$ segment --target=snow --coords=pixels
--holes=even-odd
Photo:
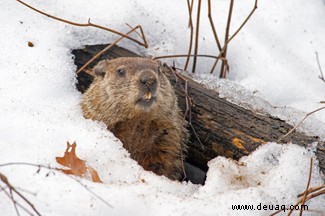
[[[172,181],[143,170],[129,155],[120,142],[105,127],[103,123],[84,119],[79,104],[82,95],[75,88],[75,67],[71,50],[86,44],[110,43],[119,36],[97,29],[71,26],[48,18],[34,12],[15,1],[3,0],[0,4],[1,43],[0,56],[0,147],[0,164],[15,162],[27,162],[58,167],[54,157],[62,156],[66,146],[66,141],[77,141],[77,155],[98,171],[104,184],[94,183],[86,179],[73,179],[58,172],[51,172],[43,167],[38,174],[36,167],[20,165],[0,166],[0,172],[29,199],[42,214],[47,215],[233,215],[266,215],[275,211],[236,211],[231,209],[231,205],[240,204],[290,205],[297,201],[296,195],[305,190],[309,171],[310,157],[314,158],[311,186],[324,183],[312,148],[306,149],[293,144],[281,145],[269,143],[261,147],[249,156],[241,159],[238,163],[222,157],[218,157],[209,162],[206,184],[202,186]],[[325,100],[325,84],[318,78],[319,72],[314,52],[318,51],[323,71],[325,67],[325,31],[324,27],[325,5],[322,0],[308,0],[269,1],[261,0],[256,12],[236,38],[231,42],[228,55],[231,71],[228,75],[228,80],[221,80],[207,75],[213,61],[199,58],[196,78],[216,89],[229,100],[260,113],[269,113],[294,124],[303,118],[305,114],[321,106],[318,101]],[[149,3],[143,0],[98,1],[74,0],[53,1],[28,1],[34,6],[54,15],[77,22],[86,23],[89,17],[92,22],[125,32],[130,30],[124,23],[133,25],[142,24],[150,46],[147,50],[127,40],[119,44],[140,54],[158,55],[186,53],[189,34],[186,24],[188,20],[185,1],[175,1],[169,0]],[[325,139],[325,109],[309,117],[300,130]],[[211,54],[216,50],[207,17],[202,17],[202,30],[200,34],[200,53]],[[235,6],[232,31],[240,25],[252,8],[254,3],[236,1]],[[213,1],[214,22],[224,30],[229,1]],[[16,215],[13,205],[0,189],[0,215]],[[307,203],[310,209],[324,211],[325,196],[321,196]],[[114,207],[109,207],[80,185],[79,181]],[[202,13],[206,11],[206,2],[203,1]],[[181,67],[183,60],[179,59],[175,63]],[[28,41],[33,43],[35,47],[28,47]]]

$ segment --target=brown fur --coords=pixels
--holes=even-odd
[[[122,141],[123,145],[130,153],[132,158],[137,161],[146,170],[152,171],[159,175],[164,175],[171,179],[175,180],[180,178],[182,174],[182,159],[181,154],[186,152],[185,142],[188,136],[185,126],[185,122],[180,113],[177,103],[177,99],[173,89],[170,83],[161,69],[161,65],[156,61],[145,58],[117,58],[119,59],[101,61],[94,69],[96,77],[93,83],[85,93],[81,105],[84,116],[94,120],[103,121],[112,132]],[[150,100],[146,100],[149,92],[152,97]]]

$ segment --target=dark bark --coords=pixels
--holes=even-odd
[[[218,155],[238,160],[241,157],[249,154],[261,145],[269,141],[276,141],[293,127],[278,118],[270,116],[264,116],[245,109],[229,102],[225,99],[220,97],[216,91],[210,90],[188,78],[187,78],[189,96],[192,102],[191,109],[191,122],[192,128],[188,127],[191,133],[190,140],[188,144],[189,148],[187,162],[205,171],[207,170],[207,162]],[[317,137],[308,136],[299,132],[293,132],[282,141],[285,142],[292,142],[302,146],[305,146],[313,142],[319,142],[316,154],[319,161],[321,170],[324,172],[325,168],[325,144]],[[92,46],[87,46],[83,49],[71,51],[75,56],[75,63],[79,68],[98,52],[107,45],[94,45]],[[178,79],[168,70],[166,70],[169,78],[176,91],[181,109],[184,111],[186,108],[184,89],[184,81]],[[111,59],[123,56],[133,57],[137,55],[125,49],[115,46],[94,63],[90,65],[90,68],[102,59]],[[78,81],[77,88],[82,92],[87,89],[92,81],[92,77],[84,72],[80,72],[77,77]],[[201,172],[198,178],[201,183],[203,177]]]

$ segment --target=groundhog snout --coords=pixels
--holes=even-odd
[[[151,71],[145,71],[141,73],[139,77],[139,82],[141,87],[144,91],[148,91],[155,92],[157,87],[157,78],[155,74]]]

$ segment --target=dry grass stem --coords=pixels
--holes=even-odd
[[[307,184],[306,185],[306,190],[298,195],[298,199],[300,196],[300,199],[294,205],[293,204],[291,209],[285,209],[287,210],[291,210],[288,212],[288,216],[290,216],[293,212],[296,207],[300,205],[300,210],[299,214],[300,216],[303,215],[304,207],[306,202],[311,199],[321,195],[325,195],[325,184],[324,184],[320,186],[312,187],[310,189],[310,185],[312,174],[312,170],[313,158],[311,158],[310,161],[310,166]],[[284,210],[279,210],[269,215],[272,216],[273,216],[283,211]],[[315,212],[322,213],[319,211],[313,211]]]
[[[196,68],[197,57],[198,51],[199,41],[198,43],[199,38],[199,34],[200,20],[201,4],[201,0],[198,0],[198,9],[197,14],[196,27],[195,44],[194,51],[194,55],[195,55],[193,60],[192,73],[194,73]]]
[[[188,51],[187,57],[184,67],[184,69],[182,70],[186,71],[189,63],[190,57],[191,52],[192,52],[193,36],[194,31],[193,27],[192,16],[193,0],[192,1],[192,2],[191,6],[189,0],[187,0],[188,9],[189,15],[189,21],[190,35],[190,39]]]
[[[110,44],[105,48],[98,53],[94,56],[86,63],[77,71],[77,74],[84,70],[85,68],[100,56],[123,39],[126,37],[122,36],[121,37],[116,40],[116,41],[111,44]],[[136,27],[132,29],[128,32],[125,34],[128,35],[137,29],[140,28],[140,29],[143,34],[141,26],[136,26]],[[146,41],[144,35],[143,36],[144,41]]]
[[[315,52],[317,62],[320,73],[320,74],[319,78],[324,82],[325,82],[325,78],[323,73],[322,68],[320,64],[318,53],[319,52]]]
[[[13,166],[29,166],[36,167],[38,168],[37,173],[39,173],[40,169],[43,168],[54,172],[58,172],[62,173],[61,170],[47,166],[42,165],[38,164],[29,163],[23,162],[12,162],[10,163],[0,164],[0,167]],[[102,198],[102,197],[98,195],[90,189],[77,178],[71,175],[65,175],[67,174],[63,175],[73,180],[78,183],[86,190],[95,197],[99,200],[106,205],[111,208],[113,208],[114,207]],[[0,172],[0,180],[2,180],[2,177]]]
[[[251,17],[255,11],[258,7],[258,0],[255,0],[255,2],[254,6],[252,10],[248,16],[241,25],[236,31],[227,41],[228,44],[239,32],[244,26]]]
[[[312,159],[311,157],[310,162],[310,169],[308,179],[306,188],[302,201],[301,206],[304,206],[308,192],[311,180],[312,172],[313,157]],[[300,211],[299,216],[302,216],[303,210],[303,208],[301,208]]]
[[[40,213],[30,201],[17,190],[16,189],[13,185],[11,185],[7,177],[1,173],[0,174],[0,180],[8,187],[9,193],[4,189],[3,190],[1,186],[2,191],[5,191],[5,194],[10,198],[14,205],[15,210],[18,216],[19,214],[18,207],[16,206],[19,206],[13,196],[13,192],[21,198],[27,205],[31,207],[35,214],[40,215],[38,216],[42,215]],[[22,208],[22,209],[27,210],[26,208]],[[29,212],[31,211],[26,211]]]
[[[231,0],[230,3],[228,17],[226,29],[225,38],[224,48],[221,56],[225,58],[226,58],[228,45],[228,44],[227,40],[228,42],[230,27],[231,21],[233,8],[234,2],[234,0]],[[225,78],[226,76],[226,71],[228,67],[227,66],[225,61],[223,61],[222,64],[220,74],[220,78]]]
[[[224,45],[218,56],[219,57],[223,56],[224,57],[226,58],[226,55],[223,54],[225,51],[228,45],[233,38],[238,34],[248,21],[254,13],[258,6],[258,0],[255,0],[255,3],[253,8],[247,17],[241,25],[230,38],[226,40]],[[218,58],[213,65],[211,69],[210,73],[213,73],[217,64],[218,64],[219,58]],[[223,74],[225,70],[224,69],[223,71],[221,67],[220,75],[218,76],[222,77]],[[225,66],[229,64],[228,63],[224,63],[224,60],[223,63]],[[226,69],[228,68],[229,70],[229,66],[227,66]],[[228,26],[228,23],[227,24]]]
[[[35,8],[24,2],[19,0],[16,0],[16,1],[33,10],[39,13],[48,17],[65,23],[76,26],[81,27],[94,27],[111,32],[118,35],[123,36],[128,39],[138,44],[147,48],[148,47],[148,43],[147,45],[146,41],[142,42],[127,35],[112,29],[99,25],[95,24],[90,22],[90,18],[88,21],[88,23],[79,23],[73,22],[48,14],[40,10]]]
[[[211,0],[208,0],[208,16],[211,27],[216,41],[219,51],[220,52],[222,48],[218,37],[217,32],[215,28],[215,26],[212,18],[211,11]]]
[[[306,114],[304,118],[295,126],[288,132],[277,140],[277,142],[279,142],[289,135],[290,134],[302,124],[306,118],[309,118],[307,117],[323,109],[325,109],[325,107],[320,107],[322,108],[319,108],[311,112]]]
[[[191,0],[191,4],[189,1],[190,0],[187,0],[188,2],[189,17],[191,18],[192,16],[193,7],[194,3],[194,0]],[[190,27],[191,23],[191,22],[189,19],[188,27]]]
[[[184,86],[179,82],[178,82],[183,90],[183,91],[185,95],[186,109],[184,112],[184,118],[188,117],[188,122],[191,129],[193,133],[200,145],[203,150],[205,148],[192,124],[192,116],[191,107],[194,103],[194,102],[190,97],[188,93],[188,83],[187,79],[180,74],[174,69],[166,65],[167,68],[173,73],[175,77],[180,79],[180,80],[184,81]],[[177,83],[177,78],[176,81]]]
[[[195,54],[190,55],[186,54],[178,54],[176,55],[172,55],[158,56],[153,58],[156,59],[171,58],[187,57],[189,56],[190,57],[195,57],[193,56],[201,57],[212,58],[217,59],[219,58],[223,60],[225,58],[211,55],[200,54],[194,55]]]
[[[318,191],[324,189],[325,191],[325,183],[324,185],[313,187],[312,187],[308,190],[308,194],[315,193],[313,192]],[[304,192],[299,194],[298,193],[298,197],[300,197],[304,195],[306,193]]]

